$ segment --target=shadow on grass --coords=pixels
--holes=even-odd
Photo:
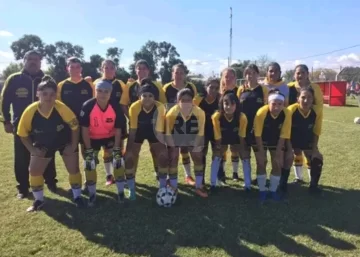
[[[229,256],[266,256],[261,253],[261,246],[273,245],[285,254],[292,254],[304,256],[325,256],[325,253],[314,251],[307,246],[296,242],[292,237],[301,235],[305,236],[322,245],[330,246],[339,250],[354,250],[356,246],[341,239],[333,237],[328,229],[358,235],[360,234],[360,224],[358,220],[360,212],[360,205],[356,204],[360,196],[360,190],[345,190],[329,187],[323,187],[324,193],[322,197],[312,197],[308,195],[306,187],[290,187],[289,201],[279,203],[269,202],[263,205],[258,204],[256,189],[252,193],[247,193],[240,189],[230,188],[223,189],[217,194],[205,199],[194,196],[193,190],[186,186],[180,185],[180,194],[176,205],[168,209],[158,207],[155,202],[155,196],[157,188],[138,183],[137,188],[138,199],[127,206],[119,205],[116,201],[116,194],[108,191],[98,190],[97,207],[78,210],[68,201],[62,201],[55,199],[48,199],[44,210],[50,217],[72,229],[80,231],[88,240],[108,248],[117,253],[157,256],[176,256],[176,249],[181,247],[214,249],[223,249]]]

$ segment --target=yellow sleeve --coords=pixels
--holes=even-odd
[[[61,82],[60,82],[57,87],[57,100],[62,101],[61,95],[62,93],[62,89],[64,84],[66,80],[65,80]]]
[[[216,141],[221,139],[222,138],[221,131],[220,122],[220,118],[221,114],[219,112],[215,112],[212,116],[212,121],[214,133],[214,138]]]
[[[265,119],[267,114],[269,110],[268,105],[266,105],[264,106],[258,110],[254,119],[254,136],[257,137],[261,137],[262,135],[264,124]]]
[[[196,106],[192,107],[196,110],[195,113],[196,116],[198,121],[198,127],[199,131],[198,132],[198,136],[204,136],[205,130],[205,112],[200,108]]]
[[[314,108],[314,110],[316,114],[316,116],[315,125],[313,129],[313,133],[318,136],[322,135],[321,134],[322,126],[323,116],[323,112],[321,111],[316,111]]]
[[[263,97],[264,105],[268,104],[268,97],[269,91],[267,87],[265,86],[261,86],[262,88],[263,93]]]
[[[239,125],[240,123],[239,132],[239,136],[243,138],[245,138],[247,133],[248,120],[247,119],[246,115],[243,113],[242,112],[240,116],[240,120]]]
[[[192,83],[188,83],[190,84],[192,88],[194,93],[194,97],[196,97],[198,94],[196,86]]]
[[[130,129],[137,129],[138,125],[138,117],[141,111],[142,106],[140,101],[136,101],[138,102],[133,103],[130,108],[129,111]]]
[[[122,92],[119,103],[121,104],[121,101],[123,96],[126,91],[127,86],[126,85],[123,81],[119,80],[118,81],[120,85],[121,91]]]
[[[296,111],[299,106],[299,105],[300,104],[297,103],[293,104],[287,107],[287,108],[289,111],[291,115]]]
[[[284,109],[285,117],[284,123],[283,123],[280,134],[280,138],[286,139],[290,139],[291,133],[292,115],[292,114],[288,109]]]
[[[88,80],[86,80],[90,86],[92,90],[92,94],[93,92],[92,97],[95,97],[95,87],[93,82]]]
[[[64,122],[68,124],[71,130],[76,130],[79,128],[79,124],[77,119],[75,115],[71,110],[71,109],[64,104],[58,101],[56,101],[55,104],[55,109],[58,111]]]
[[[28,137],[32,129],[32,120],[37,109],[38,103],[39,102],[35,102],[27,107],[24,111],[20,119],[17,130],[17,135],[21,137]]]
[[[199,96],[195,96],[195,98],[193,100],[193,104],[197,106],[199,106],[201,102],[203,99],[203,97]]]
[[[121,96],[120,103],[122,105],[128,106],[130,102],[129,94],[129,90],[130,86],[134,83],[129,83],[125,85],[123,92]]]
[[[165,119],[166,111],[165,107],[162,103],[158,102],[157,105],[157,109],[158,113],[157,115],[156,126],[155,128],[157,132],[162,133],[164,132],[165,123]]]
[[[239,99],[243,91],[244,87],[243,86],[239,86],[237,92],[237,94],[236,94]]]
[[[323,103],[324,105],[323,98],[323,94],[319,85],[317,84],[311,84],[312,87],[314,91],[314,108],[319,111],[322,111],[323,109]]]
[[[160,85],[162,84],[158,82],[154,82],[157,87],[159,91],[159,102],[163,103],[163,104],[167,103],[167,102],[164,90],[162,85]]]
[[[171,135],[174,127],[176,118],[179,112],[179,108],[178,105],[175,105],[167,112],[166,117],[165,124],[166,122],[166,135]]]

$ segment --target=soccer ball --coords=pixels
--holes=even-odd
[[[177,191],[170,187],[165,187],[167,188],[160,188],[157,193],[156,198],[157,204],[162,207],[166,207],[166,208],[170,207],[175,203],[177,196]]]
[[[360,124],[360,117],[356,117],[354,120],[355,125],[356,124]]]

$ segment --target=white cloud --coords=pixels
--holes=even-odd
[[[345,55],[340,56],[337,60],[337,62],[360,62],[360,55],[359,55],[352,53],[351,54]]]
[[[0,56],[5,58],[10,59],[14,58],[13,53],[8,51],[1,51],[0,49]]]
[[[8,41],[8,45],[11,45],[13,43],[10,41]]]
[[[194,65],[192,66],[197,66],[208,65],[208,62],[201,61],[197,59],[187,59],[189,60],[184,60],[185,65],[189,66]]]
[[[11,32],[3,30],[0,30],[0,37],[12,37],[13,35]]]
[[[112,44],[118,41],[116,40],[118,39],[111,37],[106,37],[97,41],[101,44]]]

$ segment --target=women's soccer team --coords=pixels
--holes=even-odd
[[[45,76],[37,89],[39,101],[28,106],[21,118],[17,133],[31,154],[29,170],[32,192],[35,200],[27,211],[38,211],[44,204],[44,180],[42,175],[51,159],[59,152],[67,169],[74,202],[77,207],[93,206],[96,202],[97,167],[100,161],[98,156],[101,149],[106,175],[106,185],[116,184],[118,192],[117,202],[122,203],[136,199],[136,175],[141,147],[146,139],[149,144],[154,166],[154,172],[160,188],[170,187],[177,192],[178,184],[178,165],[180,155],[185,173],[185,183],[195,187],[195,193],[203,198],[218,192],[219,187],[227,187],[224,169],[228,150],[230,150],[233,181],[239,181],[239,164],[241,160],[245,191],[251,191],[253,184],[259,187],[259,198],[262,203],[270,198],[278,202],[287,196],[290,170],[294,165],[295,183],[304,183],[302,169],[305,157],[310,179],[309,192],[313,194],[322,193],[318,185],[322,170],[323,159],[318,147],[322,123],[323,97],[319,86],[309,80],[309,72],[306,65],[296,65],[294,81],[288,84],[282,80],[280,65],[276,63],[268,64],[265,82],[259,85],[259,68],[253,63],[244,70],[244,83],[238,87],[235,70],[229,67],[222,71],[220,80],[211,77],[205,84],[202,92],[186,80],[185,67],[179,63],[172,68],[173,81],[163,86],[148,78],[150,71],[148,63],[142,59],[134,65],[138,79],[126,85],[115,77],[116,67],[112,60],[104,60],[101,67],[102,76],[93,83],[91,78],[82,78],[81,62],[76,57],[67,60],[67,67],[70,77],[58,85],[51,77]],[[209,188],[204,177],[209,144],[212,150]],[[79,148],[84,163],[85,185],[83,190],[82,173],[79,167]],[[251,150],[256,158],[256,179],[252,180]],[[270,183],[267,183],[267,151],[271,161]],[[82,197],[82,191],[88,194],[88,203]],[[193,176],[190,167],[191,159],[193,163]],[[125,186],[130,194],[125,196]]]

